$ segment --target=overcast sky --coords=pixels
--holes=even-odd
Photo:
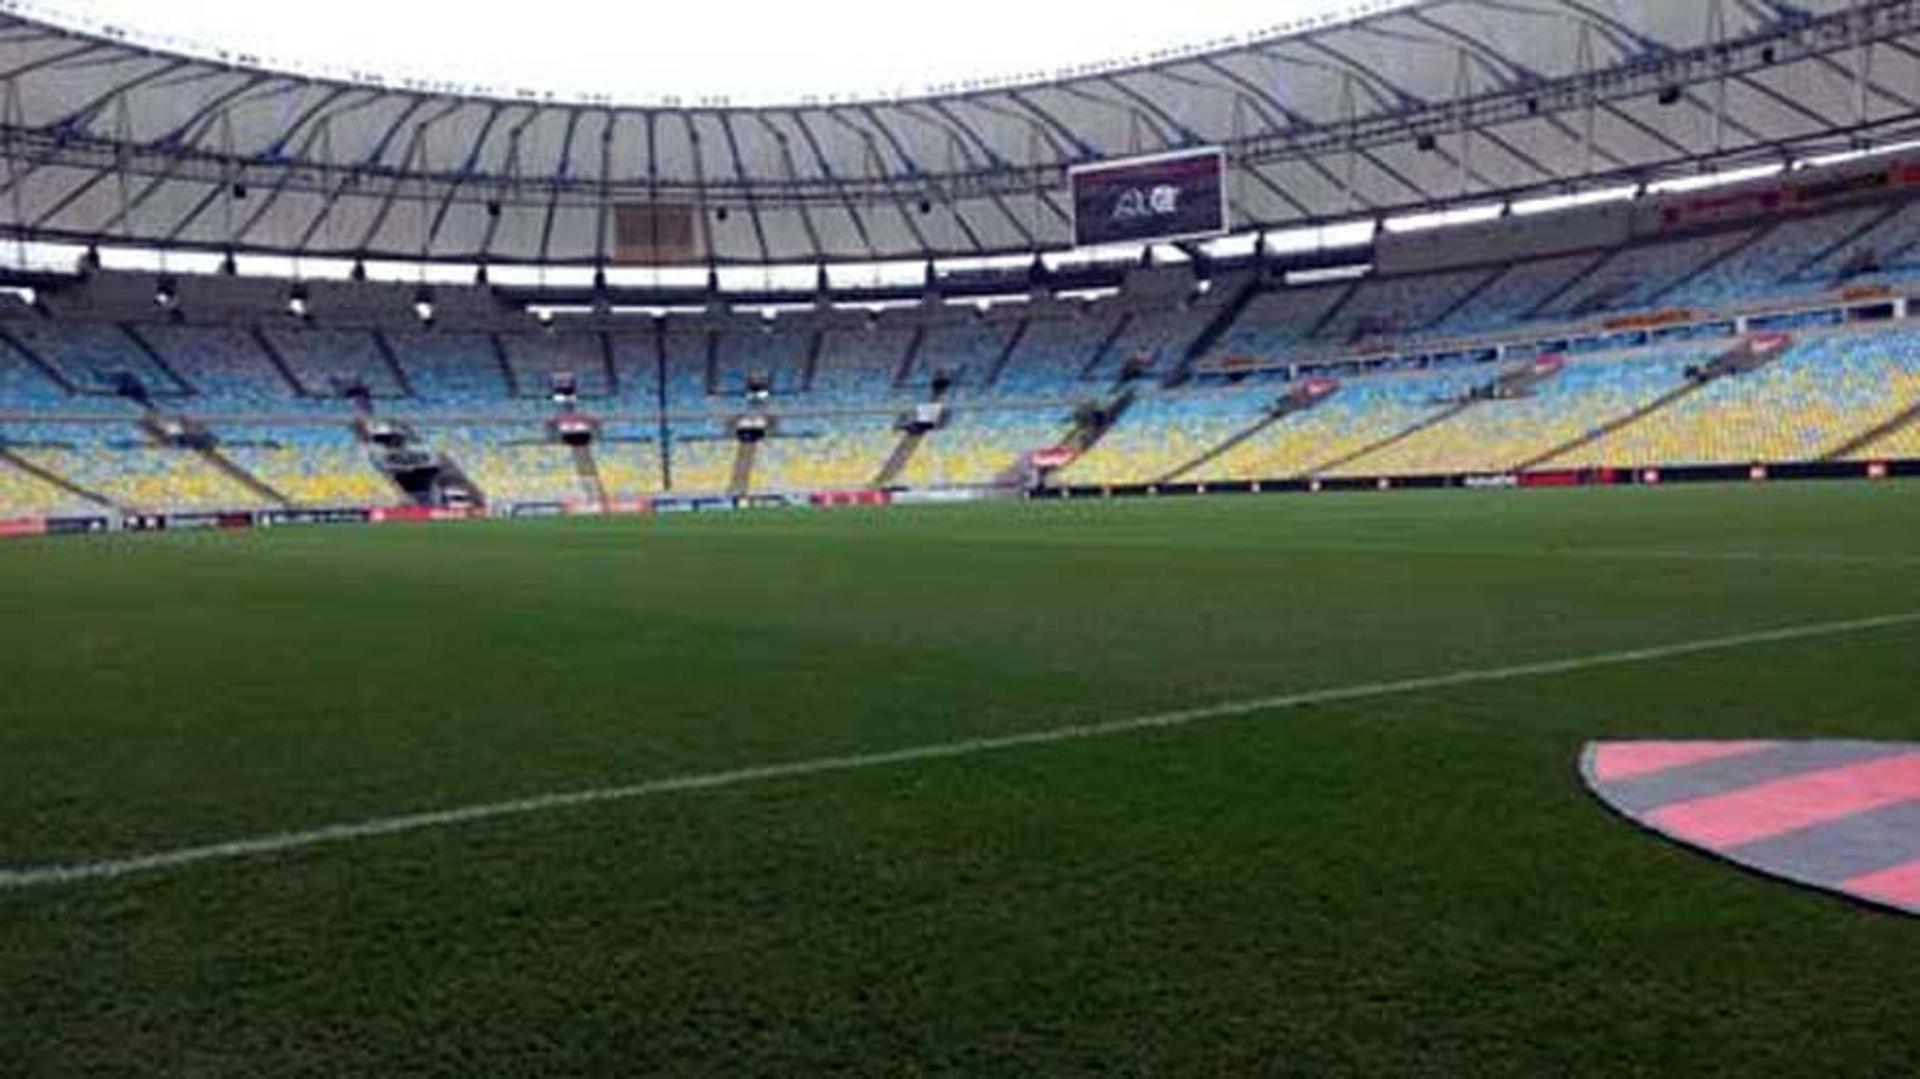
[[[1299,17],[1354,8],[1360,0],[1109,0],[968,0],[923,4],[886,0],[708,0],[513,0],[326,0],[318,5],[275,0],[26,0],[22,7],[64,12],[150,34],[157,33],[294,61],[398,75],[428,76],[511,91],[520,88],[612,95],[630,101],[726,94],[737,104],[794,101],[806,94],[917,92],[936,82],[1043,71],[1264,29]]]

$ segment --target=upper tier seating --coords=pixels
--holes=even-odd
[[[1217,305],[1194,304],[1165,312],[1141,311],[1130,313],[1124,326],[1095,364],[1085,370],[1085,378],[1099,382],[1112,382],[1131,364],[1139,371],[1160,374],[1171,370],[1181,362],[1190,346],[1218,313]]]
[[[1665,294],[1751,239],[1755,230],[1745,229],[1665,242],[1645,244],[1622,249],[1546,303],[1537,314],[1545,316],[1572,317],[1606,311],[1621,311],[1649,307],[1661,301]]]
[[[589,401],[608,398],[611,394],[606,360],[599,334],[547,331],[530,334],[502,334],[495,337],[514,377],[515,388],[519,396],[543,399],[549,398],[555,375],[572,375],[579,398]]]
[[[125,414],[132,406],[116,398],[77,397],[69,393],[11,345],[0,339],[0,411],[42,414],[58,412]]]
[[[190,392],[190,388],[156,362],[133,336],[120,326],[86,322],[57,322],[46,319],[19,319],[3,325],[16,341],[58,371],[77,394],[113,395],[117,375],[132,375],[154,398],[178,398]]]
[[[723,401],[717,396],[718,387],[709,388],[709,358],[710,340],[714,335],[703,332],[675,332],[666,333],[660,342],[665,354],[669,410],[697,412],[740,403],[736,395]]]
[[[382,402],[382,411],[392,410],[403,414],[500,415],[548,410],[544,401],[509,395],[507,381],[486,334],[436,330],[390,334],[388,339],[417,396],[406,402]]]
[[[1476,268],[1467,270],[1407,277],[1371,278],[1362,282],[1349,299],[1334,312],[1317,336],[1334,344],[1354,344],[1405,337],[1426,329],[1479,288],[1487,284],[1496,271]]]
[[[1273,359],[1295,350],[1317,330],[1322,322],[1359,286],[1355,283],[1344,282],[1267,291],[1253,297],[1230,328],[1208,351],[1208,358],[1246,357]]]
[[[400,398],[403,392],[371,332],[360,330],[343,330],[301,326],[293,328],[277,327],[263,330],[264,339],[278,355],[306,395],[325,398],[338,397],[341,386],[358,382],[366,387],[372,396],[384,398]]]
[[[1807,217],[1788,219],[1759,235],[1756,240],[1717,263],[1662,298],[1666,304],[1683,307],[1720,307],[1777,291],[1792,272],[1845,237],[1854,234],[1885,211],[1879,206],[1864,206]]]
[[[162,324],[139,327],[138,332],[170,365],[200,391],[194,398],[170,404],[199,415],[246,413],[265,415],[348,415],[351,407],[341,398],[308,398],[297,396],[294,388],[276,369],[250,332],[232,327],[181,326]]]
[[[931,328],[924,337],[906,381],[912,392],[922,397],[930,393],[933,377],[943,371],[957,385],[978,393],[985,387],[995,365],[1019,324],[1011,322],[968,318],[962,321],[942,324]]]
[[[1119,325],[1119,315],[1098,315],[1088,312],[1051,311],[1030,319],[1016,349],[1012,353],[995,387],[998,396],[1013,399],[1059,399],[1086,395],[1088,388],[1079,381],[1079,372],[1093,360],[1102,342],[1108,339]]]
[[[870,328],[836,329],[824,333],[810,388],[811,399],[821,405],[831,407],[869,406],[911,394],[897,394],[892,382],[916,336],[913,330],[874,325]]]
[[[732,329],[718,336],[715,345],[715,388],[723,399],[736,403],[742,401],[748,391],[751,377],[768,378],[770,391],[777,395],[797,395],[804,387],[807,362],[814,334],[806,332],[786,332],[774,322],[764,322],[760,325]]]
[[[1843,277],[1850,283],[1867,283],[1890,280],[1909,275],[1916,262],[1916,249],[1920,247],[1920,201],[1912,201],[1887,213],[1885,207],[1876,207],[1883,215],[1870,220],[1867,226],[1829,248],[1793,275],[1794,280],[1824,287],[1840,283]],[[1855,267],[1879,267],[1857,274],[1851,272]]]
[[[1596,253],[1579,253],[1509,265],[1430,328],[1435,335],[1462,336],[1504,329],[1524,321],[1550,298],[1564,291],[1575,281],[1591,271],[1604,257]]]

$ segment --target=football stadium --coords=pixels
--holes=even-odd
[[[0,17],[0,1076],[1060,1075],[1913,1076],[1920,1063],[1920,8],[1920,0],[1385,0],[1267,5],[1265,27],[1166,12],[1137,52],[1075,56],[1015,12],[973,28],[1059,61],[997,60],[989,44],[888,91],[748,91],[752,60],[708,64],[710,94],[574,91],[558,58],[532,88],[285,58],[178,30],[195,5],[122,26],[75,2],[5,0]],[[853,16],[834,23],[841,46],[911,65],[944,16],[931,10],[864,46]],[[463,5],[441,5],[445,39],[358,27],[363,43],[458,60]],[[312,13],[267,6],[290,47]]]

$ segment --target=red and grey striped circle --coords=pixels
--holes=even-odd
[[[1635,741],[1591,743],[1582,754],[1581,773],[1589,788],[1608,806],[1658,833],[1756,871],[1906,913],[1920,915],[1920,744],[1853,741]]]

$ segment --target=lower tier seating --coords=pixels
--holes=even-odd
[[[367,449],[349,427],[340,425],[323,427],[222,428],[222,452],[237,465],[300,506],[355,506],[380,505],[397,501],[400,495],[391,481],[373,466]]]
[[[1913,375],[1920,374],[1920,335],[1903,333],[1844,333],[1807,340],[1760,369],[1713,380],[1668,408],[1555,459],[1551,464],[1566,467],[1632,467],[1815,460],[1837,450],[1855,435],[1887,421],[1912,404],[1911,389],[1889,394],[1889,386],[1910,386]]]
[[[983,410],[968,408],[955,410],[946,426],[929,434],[896,481],[909,486],[989,486],[1008,474],[1024,454],[1055,444],[1069,427],[1065,418],[1049,410]]]

